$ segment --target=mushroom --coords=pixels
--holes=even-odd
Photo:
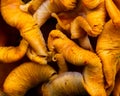
[[[33,0],[31,1],[25,5],[24,5],[20,7],[22,11],[23,10],[26,11],[26,6],[28,9],[31,8],[31,5],[33,9],[35,5],[35,7],[37,7],[39,8],[34,8],[36,9],[33,15],[34,18],[36,19],[37,23],[39,26],[40,28],[48,19],[49,17],[50,19],[51,13],[55,12],[56,13],[60,12],[74,9],[76,6],[77,0]],[[38,4],[40,4],[39,7],[38,6]]]
[[[42,57],[42,56],[45,57],[48,55],[47,52],[47,50],[45,42],[41,32],[37,24],[35,19],[33,19],[32,15],[26,12],[24,12],[19,8],[21,4],[22,4],[24,3],[20,0],[1,0],[1,12],[2,16],[7,23],[8,24],[13,27],[17,28],[20,32],[20,34],[23,38],[24,39],[26,40],[37,54],[38,55]]]
[[[5,79],[11,70],[17,66],[18,66],[18,62],[16,65],[16,62],[21,60],[24,56],[27,50],[28,44],[25,40],[20,40],[22,41],[18,44],[20,45],[16,45],[17,40],[16,42],[15,39],[16,34],[14,35],[14,39],[12,38],[13,34],[9,35],[8,33],[7,35],[7,31],[11,31],[14,32],[14,30],[10,30],[11,26],[9,29],[9,27],[4,21],[1,16],[0,14],[0,23],[1,21],[0,26],[0,87],[2,90],[2,86]],[[14,46],[10,44],[12,43],[10,42],[14,42],[15,43]]]
[[[85,89],[83,85],[83,80],[84,82],[82,75],[78,72],[67,72],[63,73],[59,75],[53,80],[48,82],[49,83],[43,84],[42,89],[43,96],[87,96],[88,94]]]
[[[34,62],[41,64],[47,64],[48,58],[43,57],[45,56],[41,57],[38,55],[36,53],[33,49],[29,46],[27,51],[26,54],[29,59]]]
[[[120,61],[119,56],[120,58],[120,31],[119,33],[120,29],[120,9],[118,9],[115,3],[114,4],[113,0],[105,0],[105,3],[107,11],[110,17],[110,20],[108,20],[104,27],[103,31],[98,38],[96,47],[96,51],[102,62],[103,66],[103,70],[105,78],[106,84],[105,82],[105,87],[107,91],[107,93],[109,96],[112,91],[114,87],[115,81],[115,77],[117,73],[120,68],[119,61]],[[119,3],[118,6],[119,4],[120,6],[120,2],[116,2]]]
[[[10,63],[20,60],[25,54],[27,50],[28,46],[28,45],[27,41],[23,39],[22,41],[21,39],[20,45],[16,47],[12,46],[4,47],[6,46],[1,46],[0,49],[0,62],[6,63]]]
[[[29,0],[29,2],[27,2],[27,3],[20,6],[20,10],[21,8],[22,10],[27,12],[28,11],[33,14],[39,7],[40,5],[41,7],[41,4],[45,1],[47,0]]]
[[[26,62],[20,65],[10,72],[6,79],[5,80],[4,84],[3,85],[3,89],[6,94],[8,94],[8,96],[24,96],[27,91],[31,88],[36,86],[37,85],[41,83],[41,84],[45,82],[47,82],[53,78],[56,77],[56,72],[53,68],[48,65],[41,65],[37,63],[30,62]]]
[[[0,14],[0,23],[1,21],[0,28],[0,63],[10,63],[15,62],[21,59],[25,54],[27,50],[28,46],[28,44],[26,40],[22,39],[20,43],[18,44],[20,45],[14,46],[6,43],[11,43],[9,42],[10,40],[9,39],[11,39],[12,36],[9,36],[10,38],[8,38],[7,33],[8,30],[9,29],[6,23],[4,21],[1,16]],[[8,29],[7,30],[6,27],[8,28]]]
[[[84,83],[83,83],[86,89],[91,96],[106,96],[106,92],[104,88],[104,81],[102,69],[102,64],[98,56],[94,53],[90,51],[84,49],[80,47],[75,43],[71,40],[64,34],[61,31],[57,30],[52,30],[49,35],[48,40],[48,46],[49,50],[55,54],[59,53],[60,54],[64,57],[65,61],[66,61],[74,65],[79,66],[84,66],[83,75],[83,77]]]
[[[79,0],[77,4],[77,6],[74,10],[60,13],[58,14],[52,14],[53,17],[57,19],[58,22],[57,27],[58,28],[60,29],[60,27],[65,30],[66,30],[67,32],[68,30],[71,35],[71,39],[77,39],[79,43],[80,46],[86,49],[93,51],[93,49],[90,41],[88,35],[94,37],[96,37],[102,32],[104,24],[105,24],[106,16],[107,16],[106,14],[106,10],[104,4],[104,0]]]
[[[81,3],[82,3],[80,7],[82,9],[79,9],[79,13],[83,15],[79,20],[79,16],[75,18],[77,19],[75,23],[74,21],[73,24],[77,23],[76,26],[78,26],[80,29],[80,27],[87,32],[88,35],[94,37],[98,36],[102,31],[103,29],[103,27],[106,21],[105,22],[106,18],[106,11],[105,7],[104,0],[82,0]],[[74,31],[79,33],[77,28],[75,31],[74,26],[75,25],[71,25],[71,33],[72,35],[72,31],[74,35]],[[83,16],[83,19],[85,19],[84,21],[80,19],[82,18]],[[78,23],[81,22],[83,23]]]
[[[64,57],[62,56],[64,55],[57,53],[59,54],[53,54],[55,55],[51,56],[53,61],[56,62],[57,62],[59,70],[58,68],[58,71],[59,75],[60,74],[68,71],[68,67]]]

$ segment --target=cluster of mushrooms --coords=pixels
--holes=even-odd
[[[111,96],[120,96],[120,65],[119,67],[120,61],[120,0],[22,0],[0,0],[0,91],[0,96],[27,96],[28,91],[36,87],[36,91],[37,95],[33,94],[32,96]]]

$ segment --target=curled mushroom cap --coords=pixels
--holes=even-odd
[[[64,10],[71,10],[74,9],[77,2],[77,0],[32,0],[28,2],[27,4],[21,5],[20,7],[23,11],[29,11],[33,13],[39,8],[39,6],[41,6],[43,4],[44,5],[44,2],[49,1],[51,5],[53,3],[58,6],[59,9],[60,7],[62,8],[63,7],[64,8]],[[55,6],[53,6],[53,8],[51,9],[56,10],[56,9],[53,9]],[[63,6],[61,7],[61,6]],[[60,7],[59,6],[60,6]]]
[[[23,41],[22,39],[19,45],[19,46],[14,47],[16,46],[3,47],[5,46],[0,47],[0,61],[6,63],[10,63],[15,62],[21,59],[25,54],[27,50],[28,46],[28,42],[27,41],[23,39]]]
[[[82,96],[86,96],[87,94],[86,90],[85,90],[83,85],[82,82],[83,84],[83,79],[82,75],[78,72],[65,72],[65,73],[58,75],[59,76],[52,81],[42,86],[42,88],[43,96],[79,96],[77,95]]]
[[[33,15],[33,16],[37,22],[37,23],[39,26],[40,28],[48,19],[49,17],[50,19],[51,13],[55,12],[56,13],[64,11],[66,11],[74,9],[76,6],[77,0],[43,0],[45,1],[41,0],[32,0],[25,5],[22,5],[21,4],[20,9],[24,11],[31,9],[29,8],[34,8],[30,10],[35,10],[33,13],[32,11]]]
[[[22,10],[27,12],[28,11],[33,14],[39,7],[40,5],[41,7],[41,4],[45,1],[47,0],[30,0],[29,2],[20,6],[20,10],[21,8]]]
[[[58,53],[62,54],[66,61],[74,65],[79,66],[83,66],[85,67],[83,71],[84,85],[85,83],[86,89],[91,96],[97,96],[101,95],[102,96],[106,96],[106,92],[104,86],[104,81],[102,69],[102,64],[99,57],[94,53],[90,51],[84,49],[79,46],[74,42],[71,40],[64,34],[61,31],[57,30],[52,30],[49,35],[48,40],[48,47],[50,51],[56,52],[56,54]]]
[[[119,8],[117,8],[116,4],[115,5],[114,0],[109,0],[105,0],[105,5],[110,18],[111,19],[107,21],[102,32],[97,40],[96,51],[102,62],[103,66],[103,70],[106,83],[105,84],[106,91],[108,95],[109,96],[113,90],[115,83],[115,78],[117,73],[120,68],[120,61],[119,63],[120,59],[119,57],[120,55],[120,31],[119,33],[120,29],[120,12]],[[118,1],[118,3],[116,2],[118,5],[119,3]],[[114,89],[117,90],[117,89],[118,88]],[[116,1],[118,0],[115,0]]]
[[[7,23],[8,24],[13,27],[17,28],[20,32],[20,35],[26,40],[39,56],[47,56],[47,51],[44,39],[40,30],[36,22],[33,18],[32,15],[26,12],[24,12],[19,8],[21,4],[23,4],[22,0],[1,0],[1,12],[2,16]]]
[[[15,40],[16,36],[18,41],[18,34],[14,33],[15,31],[17,30],[14,30],[14,28],[8,26],[5,22],[1,16],[0,14],[0,23],[1,21],[0,26],[0,62],[5,63],[12,63],[17,61],[21,59],[25,54],[27,50],[28,46],[28,42],[24,39],[22,39],[19,43],[19,45],[15,45],[17,44],[13,41],[17,40],[16,39]],[[15,44],[13,45],[11,45],[11,42],[14,42]],[[13,33],[11,33],[10,34],[7,32],[12,31]],[[20,38],[19,39],[20,41]]]
[[[27,63],[24,63],[19,66],[12,71],[11,72],[5,80],[4,84],[3,85],[4,92],[5,92],[10,96],[24,96],[27,91],[31,88],[37,85],[38,84],[42,83],[46,81],[50,81],[48,80],[53,77],[53,76],[56,72],[53,68],[47,65],[40,65],[36,63],[29,62],[25,62]]]

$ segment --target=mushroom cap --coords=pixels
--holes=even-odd
[[[42,88],[43,96],[89,96],[86,94],[88,94],[85,89],[83,85],[83,78],[81,74],[82,73],[76,72],[67,72],[63,73],[59,75],[58,76],[58,77],[53,80],[52,81],[48,83],[43,85]]]
[[[17,67],[13,70],[10,73],[5,80],[5,81],[3,85],[4,92],[5,92],[10,96],[24,96],[27,91],[32,88],[39,84],[43,84],[41,83],[46,82],[50,80],[53,76],[54,74],[55,76],[56,72],[53,68],[48,65],[43,65],[31,62],[26,62]]]

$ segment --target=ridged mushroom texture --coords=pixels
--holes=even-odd
[[[3,89],[6,94],[8,94],[8,96],[24,96],[27,91],[32,88],[36,86],[36,85],[41,83],[42,85],[42,83],[47,82],[51,79],[55,77],[53,76],[57,73],[56,72],[53,68],[48,65],[41,65],[37,63],[30,62],[26,62],[17,67],[9,73],[9,74],[5,80],[4,84],[3,85]]]
[[[110,18],[106,23],[104,27],[104,30],[103,31],[98,38],[97,42],[96,51],[102,62],[103,66],[103,70],[105,78],[106,84],[105,82],[105,87],[107,91],[108,96],[109,95],[111,94],[114,87],[115,82],[115,78],[117,73],[120,69],[120,64],[119,66],[120,62],[120,8],[119,10],[120,3],[116,0],[105,0],[105,4],[108,14]],[[118,8],[116,5],[114,2],[114,1],[117,2]],[[119,91],[118,92],[119,94]]]
[[[19,8],[21,4],[25,4],[21,1],[23,0],[1,0],[1,12],[2,16],[7,23],[8,24],[13,27],[17,28],[19,30],[20,34],[23,38],[24,39],[25,39],[37,54],[37,55],[46,57],[48,55],[47,52],[46,45],[43,37],[41,31],[40,31],[38,26],[35,20],[32,15],[26,12],[24,12]]]
[[[37,23],[39,26],[40,28],[48,19],[49,18],[51,17],[51,13],[55,12],[56,13],[64,11],[72,10],[76,7],[77,1],[78,0],[31,0],[31,1],[26,4],[27,5],[22,5],[20,6],[21,10],[26,11],[26,10],[29,11],[28,9],[31,8],[33,8],[33,10],[35,9],[35,13],[34,11],[33,16],[37,22]],[[36,6],[38,8],[35,8]]]
[[[52,13],[52,16],[57,19],[58,23],[56,26],[56,28],[62,31],[63,30],[64,30],[71,35],[71,39],[77,40],[75,39],[77,39],[79,43],[79,45],[85,49],[93,51],[93,50],[89,37],[96,37],[100,35],[103,29],[104,25],[106,21],[107,13],[105,7],[104,0],[78,0],[76,7],[77,8],[75,8],[71,11],[64,12],[66,11],[59,13]]]
[[[49,50],[55,54],[55,53],[59,53],[62,54],[65,60],[66,61],[74,65],[79,66],[85,66],[85,67],[82,74],[83,74],[84,81],[84,85],[89,94],[93,96],[106,96],[106,92],[104,88],[104,81],[102,69],[102,64],[98,56],[94,53],[90,51],[84,49],[79,46],[74,42],[71,40],[64,34],[61,31],[57,30],[52,30],[49,35],[48,40],[48,46]]]

